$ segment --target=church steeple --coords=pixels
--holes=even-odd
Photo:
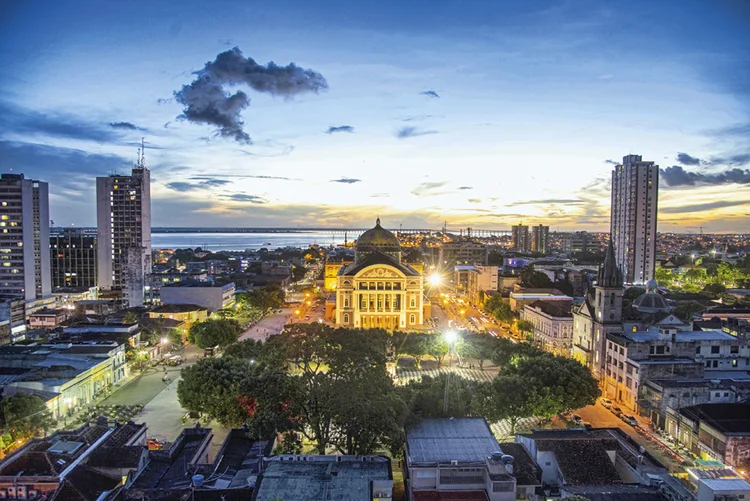
[[[604,262],[599,271],[597,285],[598,287],[619,288],[623,288],[623,277],[619,267],[617,265],[612,239],[610,237],[610,241],[605,256]]]

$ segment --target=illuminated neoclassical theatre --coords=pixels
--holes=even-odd
[[[329,318],[333,318],[336,324],[343,327],[360,328],[381,328],[390,330],[422,328],[426,318],[429,318],[430,303],[424,296],[424,278],[421,273],[409,265],[402,263],[400,242],[394,234],[381,227],[379,218],[374,227],[362,234],[356,242],[354,263],[341,267],[337,275],[335,302],[328,303]]]

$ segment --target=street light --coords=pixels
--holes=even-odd
[[[442,284],[443,280],[443,277],[438,273],[436,272],[429,275],[428,280],[429,285],[433,286],[437,286]]]
[[[168,343],[168,339],[166,337],[162,337],[164,338],[161,338],[161,344],[166,344]]]
[[[458,335],[456,331],[451,330],[444,333],[444,339],[449,345],[449,352],[451,359],[450,364],[452,367],[454,346],[457,339],[458,339]]]

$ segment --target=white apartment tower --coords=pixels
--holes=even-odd
[[[51,296],[51,266],[49,241],[49,206],[48,183],[26,179],[23,174],[13,174],[5,173],[0,178],[0,295],[23,297],[27,302]]]
[[[616,254],[617,264],[621,269],[626,283],[635,284],[642,284],[654,278],[656,247],[659,166],[651,162],[643,162],[641,155],[628,155],[623,158],[623,163],[615,167],[612,173],[611,206],[611,227],[610,231]]]
[[[143,302],[146,275],[151,272],[151,221],[150,172],[145,166],[143,148],[139,153],[139,158],[130,175],[113,175],[97,178],[97,241],[98,285],[100,289],[122,291],[124,305],[129,307],[140,306]]]

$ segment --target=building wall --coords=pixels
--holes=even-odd
[[[532,338],[535,344],[538,344],[540,348],[554,354],[568,357],[572,356],[573,322],[572,316],[564,317],[555,317],[544,312],[539,308],[528,305],[521,309],[521,318],[528,321],[534,325],[532,333]]]
[[[20,174],[3,174],[0,183],[0,264],[0,294],[20,296],[28,301],[49,296],[51,292],[51,285],[49,253],[49,218],[48,187],[47,183],[26,179]]]
[[[653,278],[655,269],[659,167],[652,162],[644,162],[640,155],[628,155],[623,158],[623,163],[615,167],[612,174],[611,211],[611,233],[617,257],[617,262],[623,271],[625,283],[644,283]]]
[[[532,227],[532,231],[530,248],[532,252],[540,253],[545,254],[548,252],[549,230],[549,226],[540,225]]]
[[[97,255],[96,232],[77,228],[64,228],[53,233],[50,237],[52,288],[71,287],[84,287],[89,288],[97,286]]]
[[[163,287],[160,292],[161,300],[162,304],[194,304],[206,308],[211,312],[230,307],[233,305],[235,288],[234,283],[223,286],[203,287],[175,286]]]

